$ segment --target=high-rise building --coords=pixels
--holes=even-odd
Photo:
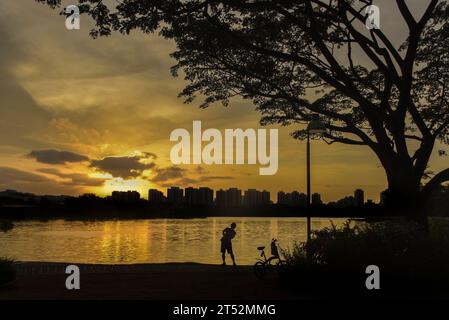
[[[199,190],[195,188],[191,187],[189,187],[184,189],[184,198],[185,202],[187,205],[192,206],[198,205],[199,201]]]
[[[242,202],[242,192],[240,189],[236,188],[230,188],[226,190],[221,189],[216,192],[216,202],[217,206],[226,207],[237,207],[241,206]]]
[[[215,202],[217,206],[222,207],[226,207],[227,203],[227,195],[225,190],[221,189],[220,189],[216,191],[216,197]]]
[[[206,187],[200,187],[198,191],[198,204],[204,206],[209,206],[213,205],[214,192],[213,189]]]
[[[307,202],[307,196],[303,193],[299,193],[298,191],[294,191],[291,193],[285,193],[281,191],[282,192],[278,192],[278,202],[276,203],[291,206],[306,206]]]
[[[258,202],[258,191],[255,189],[249,189],[245,191],[243,199],[243,202],[245,206],[257,206]]]
[[[247,191],[246,189],[243,199],[243,203],[245,206],[249,206],[251,207],[256,206],[265,205],[270,203],[270,192],[269,192],[265,190],[261,191],[259,191],[255,189],[248,189]]]
[[[261,197],[260,200],[259,204],[261,205],[265,205],[270,204],[271,200],[270,202],[270,192],[265,190],[263,190],[260,194]]]
[[[356,189],[354,193],[354,206],[357,207],[362,207],[364,204],[364,191],[361,189]]]
[[[303,206],[303,207],[307,206],[307,195],[304,193],[300,193],[299,195],[299,199],[297,200],[299,200],[298,204],[299,206]]]
[[[285,192],[281,191],[280,190],[277,194],[277,204],[285,205],[289,205],[287,199],[287,194]]]
[[[314,205],[320,205],[322,204],[321,195],[318,193],[313,193],[312,195],[311,204]]]
[[[293,206],[297,206],[299,205],[300,197],[300,193],[297,191],[293,191],[291,194],[291,201],[290,205]]]
[[[227,198],[227,206],[232,207],[236,207],[241,206],[242,202],[242,193],[240,189],[234,188],[228,188],[230,189],[226,190]]]
[[[285,204],[289,206],[292,206],[293,204],[292,193],[287,193],[285,196]]]
[[[156,189],[149,189],[148,194],[148,201],[151,203],[155,204],[159,204],[164,202],[165,198],[162,192]]]
[[[183,190],[178,187],[171,187],[167,189],[167,201],[172,204],[182,204],[183,202]]]

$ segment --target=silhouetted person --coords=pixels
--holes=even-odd
[[[271,246],[271,253],[272,257],[270,258],[274,258],[278,259],[280,258],[278,248],[276,243],[277,241],[277,239],[272,239]]]
[[[222,233],[221,244],[221,248],[223,264],[221,265],[226,265],[225,259],[225,255],[226,251],[230,254],[234,266],[236,265],[232,247],[232,239],[235,237],[236,233],[235,229],[237,224],[233,222],[230,227],[225,228]]]

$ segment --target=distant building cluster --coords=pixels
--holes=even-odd
[[[335,202],[330,202],[328,205],[340,208],[352,207],[357,208],[363,207],[365,205],[365,201],[364,192],[362,189],[356,189],[353,196],[348,196],[341,199]],[[372,204],[373,202],[371,199],[366,202]]]
[[[246,206],[257,206],[266,205],[271,203],[270,198],[270,192],[266,191],[267,190],[259,191],[255,189],[248,189],[247,191],[246,189],[243,199],[243,204]]]
[[[242,190],[235,188],[230,188],[226,190],[221,189],[217,190],[214,198],[214,190],[210,188],[206,187],[195,188],[189,187],[182,189],[179,187],[174,186],[167,189],[166,198],[162,192],[156,189],[150,189],[148,193],[148,199],[150,203],[157,204],[166,203],[178,205],[184,204],[191,206],[209,206],[216,205],[221,207],[260,206],[271,204],[270,196],[270,192],[265,190],[261,191],[254,189],[248,189],[242,195]]]
[[[149,202],[154,203],[163,203],[165,200],[164,193],[156,189],[150,189],[148,193],[148,198]]]
[[[286,193],[282,191],[279,191],[277,195],[277,203],[282,205],[291,206],[306,206],[307,204],[307,195],[303,193],[299,193],[298,191],[294,191],[290,193]]]
[[[244,191],[237,188],[220,189],[215,192],[212,188],[202,187],[196,188],[192,187],[182,188],[175,186],[167,188],[166,196],[161,190],[151,188],[148,192],[148,201],[153,204],[166,204],[196,206],[240,207],[255,207],[268,205],[273,203],[270,199],[270,192],[265,190],[248,189]],[[307,206],[307,195],[298,191],[286,192],[281,191],[277,193],[277,204],[292,207],[303,207]],[[330,202],[329,205],[335,207],[361,207],[365,204],[364,193],[363,189],[356,189],[353,196],[345,197],[335,202]],[[121,203],[135,203],[140,201],[140,194],[136,191],[113,191],[111,198],[115,201]],[[324,205],[320,193],[313,193],[311,196],[311,205],[316,206]],[[381,194],[381,203],[384,198]],[[367,203],[373,203],[370,199]]]
[[[166,204],[181,206],[218,207],[227,208],[250,207],[263,207],[273,204],[270,197],[270,192],[265,190],[249,189],[243,191],[237,188],[220,189],[216,191],[208,187],[201,187],[197,188],[191,187],[181,188],[177,186],[168,187],[166,193],[156,189],[149,189],[148,194],[148,202],[153,205]],[[0,192],[0,205],[6,205],[20,202],[27,205],[62,205],[73,198],[68,196],[37,196],[27,193],[21,193],[14,190],[8,190]],[[369,207],[375,205],[374,201],[365,199],[364,191],[361,189],[356,189],[353,195],[347,196],[339,200],[327,203],[327,206],[337,208],[361,208],[367,206]],[[289,192],[279,191],[277,194],[277,205],[288,207],[307,207],[307,194],[296,191]],[[104,200],[109,200],[116,204],[125,206],[141,204],[145,202],[137,191],[114,191]],[[313,193],[310,198],[310,202],[312,206],[322,206],[323,202],[319,193]],[[95,202],[101,198],[93,194],[85,194],[78,197],[78,200],[86,202]],[[379,206],[386,206],[387,202],[392,200],[387,190],[381,192]]]
[[[323,203],[322,198],[321,200],[321,195],[318,193],[313,193],[311,197],[311,204],[314,205],[322,205]]]
[[[215,201],[217,206],[224,207],[237,207],[242,205],[243,201],[242,192],[240,189],[234,188],[230,188],[226,190],[221,189],[216,192],[216,197]]]
[[[191,205],[210,206],[213,204],[214,198],[214,192],[211,188],[205,187],[195,188],[189,187],[185,189],[185,200],[186,204]]]
[[[270,192],[265,190],[248,189],[244,191],[237,188],[220,189],[215,192],[212,188],[202,187],[196,188],[192,187],[182,188],[175,186],[167,188],[166,196],[161,190],[151,188],[148,192],[148,201],[152,204],[166,204],[209,207],[214,206],[228,208],[243,207],[258,207],[272,204],[270,197]],[[296,191],[288,192],[279,191],[277,194],[277,204],[292,207],[303,207],[307,206],[307,194]],[[353,195],[345,197],[337,201],[328,203],[329,206],[339,208],[351,207],[356,208],[363,207],[366,203],[373,204],[372,199],[365,202],[364,191],[361,189],[356,189]],[[111,196],[111,199],[118,203],[127,204],[137,203],[141,200],[140,195],[137,191],[114,191]],[[320,193],[313,193],[311,196],[311,206],[317,206],[323,205]],[[381,204],[385,203],[385,191],[381,195]]]

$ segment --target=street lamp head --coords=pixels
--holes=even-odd
[[[321,134],[325,132],[326,132],[326,125],[321,121],[317,118],[313,119],[308,123],[307,130],[309,133],[316,134]]]

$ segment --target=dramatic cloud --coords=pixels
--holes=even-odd
[[[154,159],[155,156],[152,154],[144,154],[143,156],[121,157],[108,157],[98,160],[92,160],[90,166],[95,169],[102,172],[108,173],[115,177],[120,177],[124,179],[135,178],[140,176],[144,170],[151,169],[155,167],[155,163],[149,161],[149,158]]]
[[[158,184],[162,187],[168,187],[174,185],[183,187],[191,185],[196,185],[200,183],[213,181],[218,180],[229,180],[234,178],[230,176],[207,176],[203,175],[198,178],[190,177],[189,171],[180,167],[174,166],[163,168],[155,168],[156,175],[150,180],[154,183]],[[200,166],[197,166],[192,172],[197,174],[200,173],[206,173],[206,170]]]
[[[165,182],[169,180],[179,179],[184,178],[184,176],[187,170],[176,166],[169,166],[171,167],[163,168],[157,168],[155,169],[156,175],[150,180],[153,182],[157,183],[161,182]]]
[[[0,167],[0,186],[8,187],[8,185],[12,185],[18,183],[38,183],[47,182],[50,180],[44,176],[32,173],[9,167]]]
[[[63,173],[56,169],[52,168],[43,168],[38,170],[40,172],[52,175],[63,179],[62,184],[76,186],[87,186],[91,187],[102,186],[106,179],[100,178],[92,178],[85,174],[75,173]]]
[[[76,162],[80,162],[90,160],[86,156],[71,152],[65,151],[54,150],[48,149],[50,150],[38,150],[40,151],[35,150],[29,153],[28,156],[35,159],[39,162],[49,164],[63,164]]]
[[[59,182],[42,175],[9,167],[0,167],[0,189],[12,189],[19,190],[23,192],[30,192],[38,194],[78,194],[80,189],[76,183],[68,184]]]
[[[0,145],[19,147],[27,150],[38,147],[40,143],[36,138],[37,136],[48,128],[48,123],[52,116],[46,111],[36,102],[34,98],[23,86],[11,71],[21,59],[24,59],[27,54],[19,45],[20,41],[11,33],[7,31],[8,29],[4,20],[5,16],[10,16],[11,13],[4,14],[8,10],[3,7],[3,1],[0,5],[0,38],[2,42],[0,49],[0,95],[1,99],[0,110]]]

